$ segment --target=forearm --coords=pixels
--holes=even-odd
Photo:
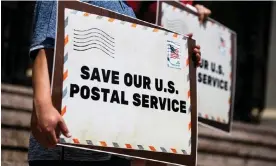
[[[36,108],[46,104],[52,103],[51,98],[50,78],[49,68],[50,70],[51,68],[52,64],[48,61],[53,58],[49,54],[47,50],[42,49],[40,50],[39,50],[36,57],[34,61],[33,70],[33,75],[32,79],[33,83],[34,103]]]

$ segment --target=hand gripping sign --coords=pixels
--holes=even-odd
[[[52,96],[55,107],[60,111],[72,135],[71,139],[61,136],[59,145],[82,149],[97,151],[168,163],[191,165],[196,164],[197,129],[196,92],[195,68],[191,60],[191,52],[194,41],[186,37],[169,31],[160,27],[101,8],[75,1],[58,1],[57,33],[52,86]]]
[[[187,5],[186,6],[176,1],[158,1],[158,5],[157,24],[163,27],[181,34],[193,33],[193,37],[201,47],[202,53],[202,64],[197,71],[197,85],[198,89],[197,93],[198,109],[199,122],[224,131],[226,132],[230,132],[231,128],[235,87],[236,50],[236,33],[219,23],[209,18],[203,25],[199,23],[197,14],[195,10],[192,10],[191,6]]]

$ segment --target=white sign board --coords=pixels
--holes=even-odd
[[[232,118],[231,103],[231,97],[234,93],[232,86],[233,61],[234,50],[233,32],[229,29],[216,22],[208,20],[204,25],[199,23],[198,16],[186,7],[176,2],[160,2],[159,8],[162,10],[159,16],[160,17],[159,24],[165,28],[176,32],[180,34],[185,34],[192,33],[197,45],[200,45],[202,54],[202,63],[200,67],[197,71],[197,88],[198,114],[201,119],[216,122],[214,123],[208,124],[212,126],[229,132]],[[203,121],[204,124],[206,121]]]
[[[72,136],[71,138],[61,137],[61,143],[118,148],[167,153],[184,156],[196,152],[191,147],[192,126],[191,105],[191,97],[189,71],[188,39],[184,36],[162,30],[103,16],[65,8],[64,15],[64,29],[63,73],[61,113]],[[58,39],[63,37],[59,34]],[[196,138],[192,141],[196,143]]]

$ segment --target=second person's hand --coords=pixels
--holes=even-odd
[[[203,23],[211,13],[211,10],[210,10],[202,5],[196,4],[195,7],[197,10],[200,24],[201,23]]]

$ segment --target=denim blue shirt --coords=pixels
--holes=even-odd
[[[30,52],[43,48],[54,48],[55,41],[56,25],[57,1],[37,1],[35,6],[33,30],[32,42],[31,43]],[[29,161],[38,160],[61,160],[61,147],[58,147],[50,149],[45,149],[31,136],[30,138],[29,153],[28,157]],[[93,161],[106,160],[110,159],[110,155],[105,153],[99,153],[90,151],[80,150],[69,148],[64,148],[64,160],[87,161]],[[132,9],[123,2],[121,1],[100,1],[85,1],[90,4],[108,9],[116,12],[130,16],[135,18],[135,15]]]
[[[56,21],[57,5],[56,1],[37,1],[35,8],[34,27],[30,51],[36,50],[42,48],[54,48],[55,41]],[[85,2],[90,4],[108,9],[116,12],[130,16],[135,18],[135,15],[132,9],[128,6],[127,6],[125,2],[121,1],[113,1],[115,0],[107,1],[101,1],[98,0],[94,1],[85,1]]]

